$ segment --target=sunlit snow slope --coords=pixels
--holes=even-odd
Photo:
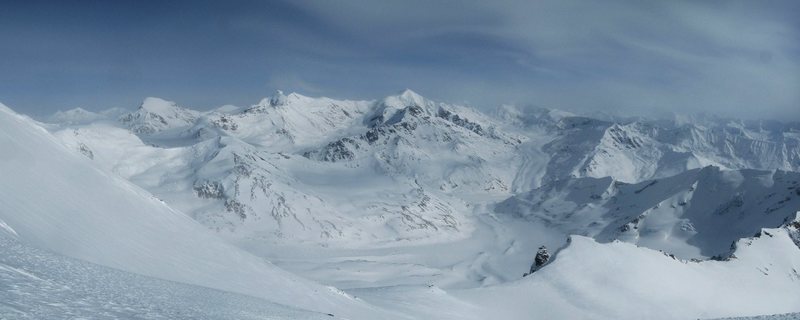
[[[263,260],[227,244],[190,218],[170,208],[157,198],[128,182],[95,168],[79,155],[67,150],[45,130],[4,106],[0,106],[0,167],[3,181],[0,185],[0,216],[5,230],[26,243],[72,257],[105,266],[153,277],[245,294],[304,309],[354,316],[372,313],[368,306],[337,290],[319,285],[288,273]]]
[[[0,319],[206,319],[331,319],[327,314],[304,311],[249,296],[202,287],[161,280],[121,271],[66,257],[32,247],[14,239],[12,232],[0,232]]]
[[[464,291],[454,294],[470,301],[481,301],[486,307],[485,317],[508,319],[538,318],[551,319],[689,319],[796,312],[800,303],[800,219],[781,228],[764,229],[754,238],[745,238],[736,242],[736,250],[728,261],[695,261],[678,260],[660,252],[620,242],[601,244],[583,236],[573,236],[569,245],[558,253],[554,261],[524,279],[498,286]]]

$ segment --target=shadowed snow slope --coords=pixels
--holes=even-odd
[[[7,232],[32,245],[86,261],[143,275],[241,293],[300,308],[353,316],[364,316],[373,311],[368,306],[332,288],[325,287],[290,274],[261,259],[244,252],[222,241],[192,219],[171,208],[145,191],[120,178],[106,174],[90,165],[85,158],[69,151],[47,132],[26,118],[15,114],[0,104],[0,169],[4,183],[0,183],[0,217]]]

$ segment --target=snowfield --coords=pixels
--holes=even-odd
[[[331,319],[329,315],[300,310],[272,303],[255,297],[157,279],[120,271],[69,258],[31,247],[3,234],[0,239],[0,287],[0,319],[47,319],[70,318],[105,319]]]
[[[64,111],[38,122],[0,105],[0,318],[48,318],[57,315],[92,318],[176,318],[519,319],[542,318],[597,319],[672,319],[741,317],[800,312],[800,143],[800,125],[703,117],[670,120],[598,119],[547,109],[522,110],[508,105],[486,113],[464,106],[435,102],[408,90],[376,101],[335,100],[279,92],[249,107],[226,106],[202,112],[160,98],[147,98],[136,110]],[[525,277],[543,245],[551,257]]]

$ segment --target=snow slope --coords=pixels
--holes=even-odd
[[[162,280],[124,272],[69,258],[31,247],[16,240],[8,234],[0,231],[0,319],[46,319],[69,318],[104,319],[331,319],[326,314],[303,311],[249,296]]]
[[[183,213],[171,209],[160,200],[128,182],[93,167],[85,158],[69,151],[45,130],[26,118],[15,114],[5,106],[0,106],[0,168],[5,183],[0,184],[0,218],[4,226],[24,242],[68,256],[117,269],[153,277],[245,294],[304,309],[361,317],[376,312],[373,308],[333,288],[325,287],[286,272],[263,260],[225,243]]]
[[[710,261],[694,262],[675,259],[659,252],[621,242],[601,244],[583,236],[573,236],[569,245],[557,253],[555,260],[533,274],[520,280],[497,286],[456,292],[455,296],[486,306],[482,316],[488,318],[517,319],[542,318],[555,319],[688,319],[797,312],[800,306],[800,247],[790,239],[798,236],[797,226],[762,230],[760,237],[738,240],[734,257],[729,261]]]

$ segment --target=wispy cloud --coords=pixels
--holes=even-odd
[[[489,107],[503,103],[529,104],[582,111],[600,110],[623,113],[708,112],[728,115],[800,120],[800,20],[800,3],[793,1],[498,1],[381,1],[351,0],[347,1],[303,1],[241,2],[223,7],[214,1],[126,8],[110,4],[96,8],[47,4],[60,8],[26,15],[32,9],[23,5],[6,12],[0,35],[7,48],[2,52],[0,81],[16,80],[11,86],[0,88],[0,98],[31,105],[82,102],[86,88],[102,88],[104,98],[85,105],[110,104],[115,91],[123,102],[132,97],[161,94],[190,105],[210,106],[227,103],[250,104],[276,87],[335,97],[374,98],[408,87],[437,99]],[[104,30],[109,14],[118,17],[113,28]],[[44,84],[50,89],[44,95],[33,95]]]

